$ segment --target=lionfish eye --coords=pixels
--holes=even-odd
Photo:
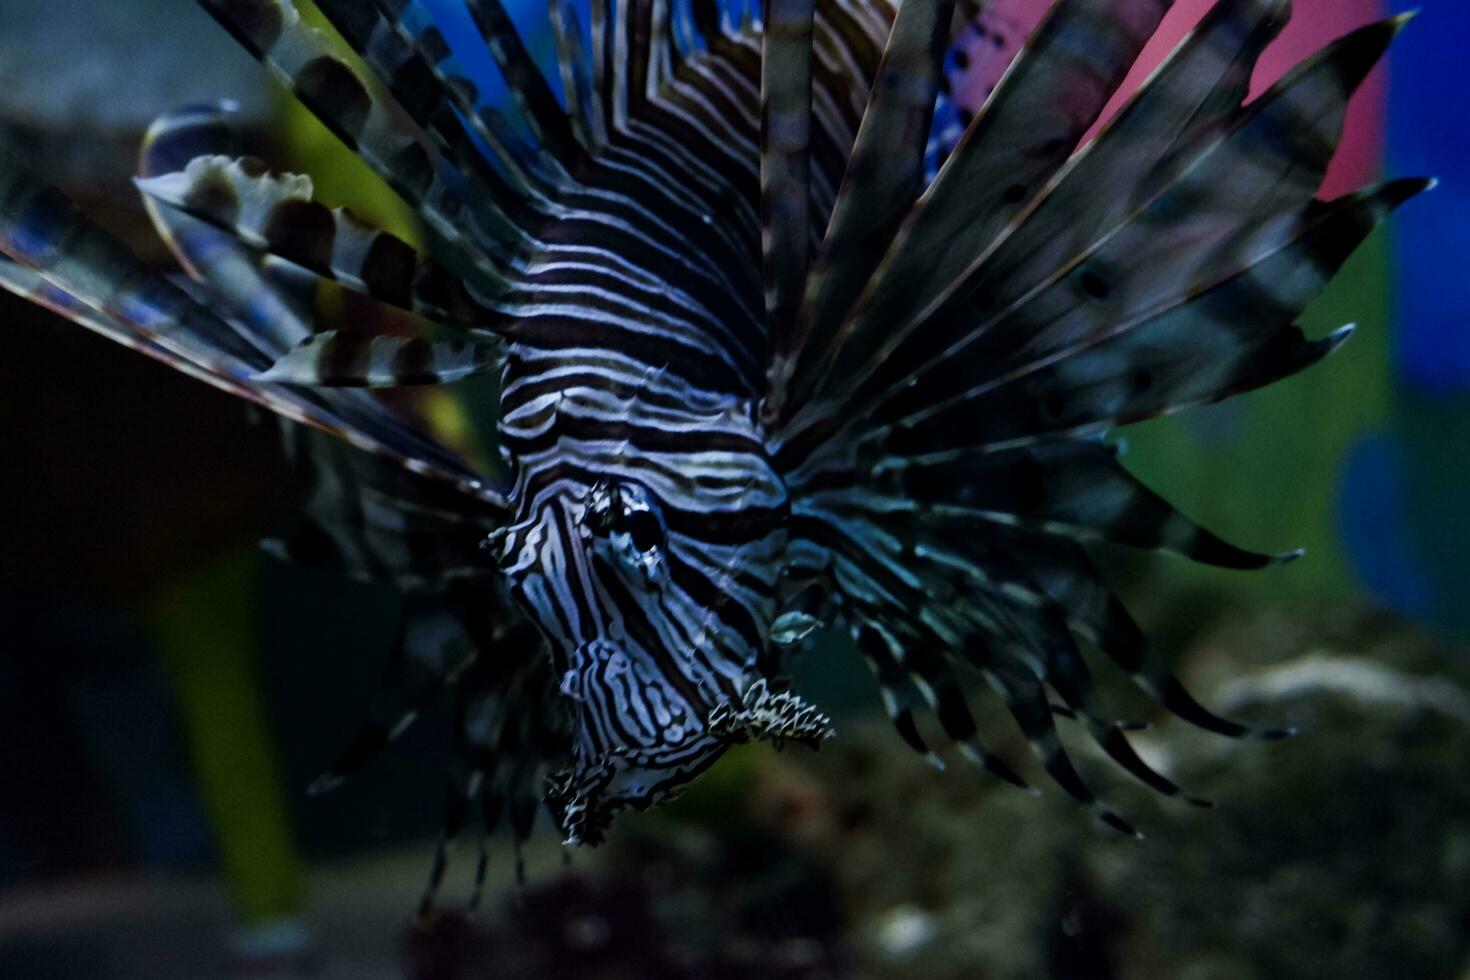
[[[585,522],[595,539],[623,566],[638,573],[643,582],[652,586],[661,576],[662,550],[666,543],[666,532],[657,502],[647,490],[636,484],[598,485],[591,493]]]
[[[650,511],[641,509],[625,514],[619,523],[629,535],[634,548],[640,552],[649,552],[663,545],[663,528],[657,517]]]

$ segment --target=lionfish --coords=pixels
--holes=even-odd
[[[1172,713],[1223,736],[1273,736],[1216,716],[1191,698],[1105,583],[1088,550],[1098,540],[1249,570],[1293,558],[1248,553],[1198,526],[1129,475],[1107,435],[1115,427],[1253,390],[1311,366],[1344,343],[1350,328],[1312,340],[1293,322],[1380,220],[1431,182],[1401,179],[1329,201],[1317,197],[1351,97],[1405,21],[1388,19],[1341,37],[1256,98],[1247,98],[1256,59],[1289,19],[1289,0],[1220,0],[1133,96],[1100,121],[1172,0],[1057,0],[989,95],[956,114],[945,54],[983,12],[952,0],[767,0],[759,11],[701,0],[549,0],[558,76],[544,74],[501,0],[464,0],[510,94],[497,108],[484,99],[423,0],[317,0],[341,40],[307,25],[289,0],[198,1],[418,214],[423,248],[318,202],[311,180],[236,154],[228,105],[194,106],[161,118],[148,133],[137,186],[187,278],[153,271],[5,152],[0,161],[0,273],[5,285],[98,332],[279,415],[309,488],[300,521],[273,549],[403,590],[406,616],[380,710],[314,790],[328,789],[391,741],[441,690],[452,690],[456,730],[448,810],[429,894],[444,873],[444,848],[477,804],[490,828],[505,816],[519,845],[544,805],[569,843],[598,843],[616,812],[667,800],[740,742],[819,743],[831,721],[791,688],[791,664],[820,625],[841,627],[874,672],[892,726],[920,755],[939,761],[916,720],[931,716],[953,750],[1011,784],[1023,777],[982,742],[969,699],[979,686],[994,690],[1051,779],[1103,822],[1133,833],[1077,775],[1057,727],[1064,717],[1128,773],[1165,795],[1181,790],[1140,758],[1097,700],[1082,647],[1096,648]],[[498,460],[477,466],[380,391],[499,373]],[[397,312],[393,330],[322,314],[308,296],[324,280]],[[936,129],[936,105],[959,122]]]

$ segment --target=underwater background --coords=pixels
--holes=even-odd
[[[606,847],[565,860],[549,827],[527,852],[527,884],[517,887],[509,845],[492,841],[491,889],[477,917],[453,913],[469,896],[476,841],[462,840],[436,920],[410,926],[441,814],[447,728],[430,716],[381,760],[333,795],[308,800],[304,792],[372,704],[398,616],[393,594],[263,558],[255,545],[290,511],[294,493],[275,432],[229,399],[5,295],[1,297],[0,434],[5,494],[0,514],[0,977],[632,978],[1470,978],[1470,91],[1464,78],[1470,9],[1462,0],[1421,0],[1422,11],[1359,97],[1325,193],[1337,194],[1383,175],[1441,177],[1439,189],[1404,209],[1351,260],[1305,321],[1313,336],[1357,322],[1355,339],[1325,365],[1259,393],[1125,431],[1130,469],[1227,539],[1268,552],[1306,547],[1305,560],[1251,575],[1109,553],[1130,602],[1204,703],[1249,720],[1301,729],[1286,743],[1230,742],[1168,722],[1138,738],[1140,754],[1219,807],[1196,811],[1104,777],[1116,806],[1149,836],[1138,843],[1096,828],[1055,792],[1036,799],[975,775],[919,767],[888,729],[866,671],[838,637],[826,638],[801,666],[800,689],[834,715],[840,735],[817,752],[749,748],[725,761],[674,806],[621,820]],[[200,99],[237,98],[264,157],[356,189],[351,204],[414,235],[387,193],[188,0],[0,0],[0,134],[148,258],[164,260],[128,179],[142,131],[157,113]],[[1296,18],[1261,70],[1260,87],[1333,36],[1410,5],[1367,0],[1295,0]],[[1045,0],[995,0],[998,35],[978,40],[974,85],[993,83]],[[434,403],[434,424],[470,444],[493,426],[472,382]],[[457,0],[435,0],[448,34],[483,65],[486,99],[501,90]],[[1180,0],[1145,62],[1159,58],[1209,3]],[[509,3],[529,42],[550,56],[542,2]]]

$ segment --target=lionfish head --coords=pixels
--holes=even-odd
[[[571,842],[596,843],[616,810],[643,809],[676,793],[716,761],[728,746],[755,735],[748,706],[769,697],[766,675],[788,512],[785,486],[770,464],[746,404],[735,401],[701,412],[650,407],[634,397],[616,408],[625,439],[590,439],[595,404],[559,398],[553,429],[560,467],[524,466],[516,522],[492,540],[509,592],[547,638],[574,733],[570,760],[548,779],[548,801]]]

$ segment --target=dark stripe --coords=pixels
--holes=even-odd
[[[344,133],[355,138],[364,129],[372,107],[372,98],[353,72],[341,60],[328,56],[319,56],[308,63],[299,71],[295,79],[298,94],[308,106],[321,109],[334,118]]]

